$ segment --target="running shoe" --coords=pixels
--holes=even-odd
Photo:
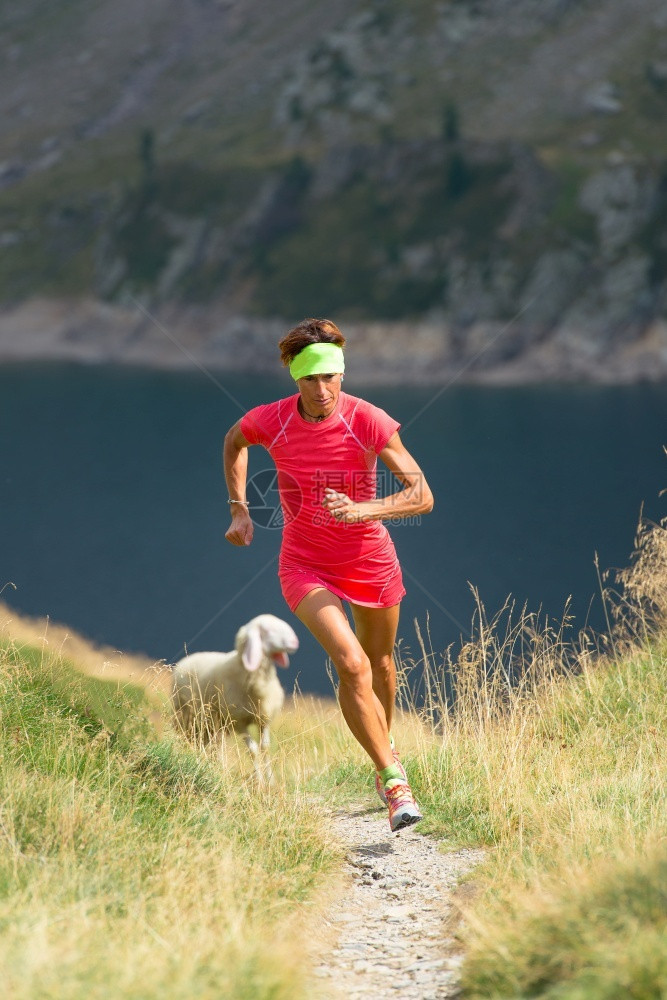
[[[375,787],[378,795],[384,805],[387,805],[387,799],[384,788],[384,784],[378,771],[375,772]],[[398,766],[405,781],[407,783],[407,775],[400,759],[398,751],[392,747],[392,752],[394,763]]]
[[[415,801],[408,783],[399,783],[385,790],[389,812],[390,831],[395,832],[419,822],[423,817]]]

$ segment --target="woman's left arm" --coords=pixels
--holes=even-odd
[[[383,498],[355,503],[345,494],[329,489],[325,490],[324,506],[339,520],[349,523],[371,520],[389,520],[395,517],[406,517],[431,512],[434,503],[433,496],[422,471],[418,464],[404,446],[397,431],[379,455],[384,463],[404,487],[401,491]]]

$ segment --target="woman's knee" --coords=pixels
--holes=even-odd
[[[395,665],[393,655],[391,653],[373,658],[370,662],[373,676],[388,680],[395,675]]]
[[[370,660],[363,650],[351,650],[342,654],[336,659],[335,665],[340,682],[355,687],[372,684],[372,673]]]

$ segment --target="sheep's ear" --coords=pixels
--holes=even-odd
[[[242,661],[245,668],[249,671],[256,671],[259,667],[264,654],[259,626],[251,624],[246,629],[245,643],[241,652]]]

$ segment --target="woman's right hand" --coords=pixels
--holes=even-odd
[[[234,512],[230,527],[225,535],[226,540],[232,544],[238,546],[246,546],[251,544],[254,532],[254,525],[246,507],[242,507],[242,509]]]

